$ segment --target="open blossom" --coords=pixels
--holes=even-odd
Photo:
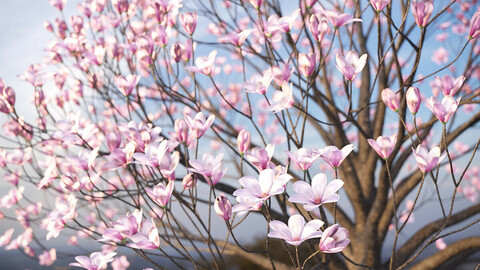
[[[271,169],[266,169],[261,171],[258,177],[258,179],[254,177],[250,176],[245,176],[239,179],[242,189],[238,189],[232,194],[235,196],[250,197],[254,199],[258,199],[264,201],[272,196],[283,193],[285,190],[285,184],[293,178],[289,174],[285,174],[275,175],[275,171]]]
[[[121,76],[115,76],[114,80],[120,92],[125,96],[129,96],[140,80],[141,77],[139,76],[129,74],[125,77]]]
[[[334,169],[338,168],[343,162],[346,157],[353,151],[354,147],[352,144],[350,144],[345,146],[340,150],[335,146],[334,145],[325,147],[325,148],[319,150],[320,157],[326,162]]]
[[[281,239],[285,240],[288,244],[295,245],[295,246],[300,245],[303,241],[314,238],[318,238],[322,236],[322,232],[318,230],[324,223],[323,221],[316,219],[312,220],[305,224],[305,220],[303,216],[297,214],[290,217],[288,221],[288,225],[280,221],[275,220],[270,222],[269,225],[271,229],[271,232],[269,232],[268,237]]]
[[[129,213],[125,215],[118,218],[117,221],[112,223],[112,227],[107,229],[103,232],[101,241],[109,241],[120,242],[124,240],[125,238],[135,234],[140,230],[142,219],[142,211],[137,209],[131,214]]]
[[[324,10],[323,13],[324,15],[336,29],[347,24],[349,24],[355,22],[362,22],[362,20],[358,18],[353,18],[353,16],[349,14],[343,13],[338,13],[337,11],[333,10]]]
[[[303,204],[304,209],[308,211],[312,211],[317,210],[320,205],[327,203],[337,202],[339,198],[337,191],[343,186],[344,182],[340,179],[336,179],[332,181],[327,184],[327,178],[325,174],[319,173],[313,177],[311,187],[307,182],[303,181],[298,181],[294,183],[292,187],[296,194],[290,196],[289,200],[290,202]]]
[[[470,39],[474,39],[480,36],[480,10],[477,10],[473,16],[470,22],[469,33],[469,37]]]
[[[466,78],[463,75],[454,80],[450,75],[446,75],[442,77],[441,78],[436,76],[435,77],[435,81],[437,85],[442,91],[442,93],[446,96],[454,96],[459,89],[460,89],[464,82]]]
[[[251,93],[255,93],[263,95],[266,93],[273,79],[272,71],[269,68],[268,70],[264,72],[263,76],[261,76],[257,74],[253,75],[250,81],[245,83],[244,85],[245,89],[245,91]]]
[[[399,93],[395,94],[390,88],[386,88],[382,91],[381,95],[383,102],[392,110],[396,112],[400,109],[400,95]]]
[[[203,176],[209,185],[214,185],[218,183],[226,172],[228,168],[222,169],[222,165],[223,153],[219,154],[215,159],[211,153],[205,153],[202,157],[202,161],[193,159],[189,161],[191,167],[190,171],[197,173]]]
[[[232,208],[232,212],[236,212],[239,217],[243,216],[244,215],[250,211],[259,211],[261,208],[263,204],[263,200],[262,200],[258,198],[251,197],[237,196],[236,199],[238,204],[237,204]]]
[[[409,87],[406,94],[406,102],[409,109],[412,114],[416,114],[418,112],[421,102],[421,97],[419,89],[416,87]]]
[[[146,187],[145,190],[148,195],[153,201],[159,205],[159,206],[164,207],[166,206],[172,194],[174,186],[173,181],[169,181],[166,187],[163,183],[161,183],[157,184],[153,189]]]
[[[200,138],[210,127],[213,123],[215,119],[215,115],[210,115],[207,119],[205,116],[202,112],[198,112],[193,119],[188,114],[184,114],[185,122],[187,123],[188,127],[193,134],[194,134],[196,138]]]
[[[153,218],[150,220],[146,219],[142,219],[138,232],[134,234],[129,236],[129,238],[134,244],[127,244],[127,246],[132,248],[139,249],[158,249],[160,245],[160,240],[158,230],[155,225]]]
[[[367,58],[367,54],[364,54],[359,58],[357,53],[354,51],[349,51],[345,57],[341,55],[337,54],[336,57],[336,66],[339,71],[344,75],[347,80],[353,81],[358,74],[362,71],[366,64]]]
[[[47,251],[46,249],[41,255],[38,256],[39,262],[39,264],[45,266],[49,266],[53,264],[57,258],[56,253],[56,249],[53,248]]]
[[[434,168],[445,158],[446,154],[441,155],[441,151],[440,147],[436,147],[432,148],[429,152],[428,150],[424,145],[420,144],[421,145],[418,145],[416,149],[412,148],[413,153],[418,166],[421,171],[425,173],[430,171]]]
[[[108,253],[106,254],[102,254],[102,252],[92,252],[89,257],[83,256],[76,256],[75,259],[77,262],[68,264],[71,266],[74,266],[87,269],[88,270],[95,270],[106,269],[108,263],[113,261],[117,253],[113,252]]]
[[[370,139],[367,140],[370,145],[377,153],[380,156],[384,159],[388,159],[394,148],[397,140],[396,135],[393,135],[390,137],[379,136],[376,140]]]
[[[251,152],[247,152],[245,155],[246,159],[250,162],[260,171],[264,170],[271,167],[270,161],[273,155],[274,151],[274,145],[270,144],[263,148],[256,147],[251,150]]]
[[[7,86],[5,86],[5,84],[2,78],[0,78],[0,112],[7,113],[13,112],[16,98],[15,96],[15,92],[11,87]]]
[[[186,67],[186,69],[192,72],[198,72],[208,76],[213,76],[215,71],[215,58],[217,53],[216,49],[210,53],[208,57],[200,57],[196,59],[196,66],[192,66]]]
[[[418,26],[423,27],[427,25],[429,19],[433,12],[433,0],[413,0],[411,4],[411,10],[415,20]]]
[[[433,112],[438,119],[438,120],[445,124],[446,123],[448,122],[451,117],[456,111],[460,102],[461,98],[460,96],[456,101],[452,96],[445,96],[442,100],[441,102],[433,97],[430,98],[426,100],[426,105],[428,109]]]
[[[299,148],[296,154],[290,151],[285,151],[288,157],[298,166],[299,166],[302,171],[304,171],[308,170],[319,157],[319,153],[318,155],[315,151],[304,148]]]
[[[230,33],[227,35],[219,38],[219,42],[224,43],[230,43],[234,45],[234,46],[241,47],[247,38],[253,31],[253,29],[247,29],[245,30],[244,30],[239,33]]]
[[[339,226],[337,223],[328,227],[323,233],[319,243],[319,248],[322,252],[327,253],[335,253],[343,251],[348,244],[350,243],[349,234],[348,230],[344,228]]]
[[[273,96],[273,100],[271,106],[267,109],[271,111],[275,112],[276,113],[285,109],[291,108],[294,104],[294,100],[292,90],[292,84],[289,85],[287,82],[283,82],[282,85],[282,91],[275,91],[275,92]]]

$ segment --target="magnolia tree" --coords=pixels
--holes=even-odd
[[[89,244],[91,250],[80,249],[69,265],[89,269],[127,269],[130,249],[154,268],[225,269],[236,257],[262,268],[373,269],[431,269],[459,264],[480,249],[478,226],[480,217],[478,148],[479,143],[480,47],[480,12],[477,0],[437,1],[428,0],[296,1],[229,0],[221,1],[141,0],[89,0],[78,3],[78,15],[64,12],[66,0],[49,0],[61,16],[43,26],[52,33],[52,41],[47,44],[45,63],[31,65],[21,78],[33,86],[32,106],[18,96],[26,91],[12,88],[0,80],[0,110],[3,114],[3,133],[0,163],[4,180],[11,186],[0,197],[1,217],[12,225],[0,237],[0,247],[19,250],[46,266],[59,265],[54,238],[63,239],[71,245]]]

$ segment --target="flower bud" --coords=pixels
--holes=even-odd
[[[420,92],[418,88],[416,87],[410,87],[407,91],[406,95],[406,99],[407,105],[409,109],[412,114],[416,114],[418,112],[421,102]]]
[[[215,200],[214,207],[216,212],[219,217],[225,220],[229,220],[232,215],[232,207],[230,201],[222,194],[220,194]]]
[[[189,35],[193,35],[194,32],[197,24],[198,18],[198,17],[197,13],[186,12],[185,14],[181,14],[179,15],[180,21],[185,30]]]
[[[237,144],[238,150],[242,156],[248,149],[249,149],[251,140],[251,136],[249,132],[246,130],[241,130],[238,135],[237,140]]]

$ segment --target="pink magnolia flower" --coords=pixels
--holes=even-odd
[[[222,43],[230,43],[234,45],[234,46],[241,47],[247,38],[253,31],[253,29],[248,29],[244,30],[239,33],[230,33],[227,35],[223,37],[220,37],[218,41]]]
[[[15,100],[16,100],[15,96],[15,92],[11,87],[7,86],[5,88],[5,84],[2,78],[0,78],[0,112],[6,113],[10,113],[14,111]]]
[[[125,238],[135,234],[139,232],[142,220],[142,211],[137,209],[131,214],[129,213],[125,215],[118,218],[117,221],[112,223],[112,228],[108,228],[103,232],[101,241],[109,241],[120,242],[124,240]]]
[[[68,0],[49,0],[49,2],[52,6],[56,8],[60,11],[62,11],[67,1]]]
[[[421,97],[419,89],[416,87],[409,87],[406,94],[406,102],[409,109],[412,114],[416,114],[418,112],[421,102]]]
[[[250,146],[251,138],[250,132],[248,130],[244,130],[244,129],[240,131],[237,137],[237,148],[241,155],[242,155],[247,152]]]
[[[207,119],[205,116],[202,112],[198,112],[193,119],[187,114],[183,114],[187,125],[190,130],[195,136],[197,139],[201,137],[208,129],[213,123],[215,119],[215,115],[210,115]]]
[[[4,246],[9,244],[14,231],[14,228],[9,228],[11,229],[6,230],[3,235],[0,236],[0,247]]]
[[[125,96],[129,96],[133,90],[137,85],[140,79],[140,76],[132,75],[130,74],[126,76],[128,77],[119,76],[115,76],[114,80],[120,92]]]
[[[180,23],[181,23],[185,30],[189,35],[193,35],[193,32],[194,34],[198,19],[198,14],[195,12],[186,12],[185,14],[181,13],[179,16]]]
[[[195,186],[197,182],[197,178],[193,173],[189,173],[184,176],[182,180],[182,187],[186,190],[188,190]]]
[[[440,147],[435,147],[430,150],[428,153],[428,149],[423,145],[421,144],[417,146],[416,151],[413,147],[412,149],[415,159],[420,170],[424,173],[431,171],[434,168],[445,158],[446,154],[441,155],[441,152]]]
[[[379,12],[385,8],[390,2],[392,0],[370,0],[370,2],[372,6],[375,10],[375,11]]]
[[[290,159],[303,171],[304,171],[308,170],[319,157],[320,155],[315,151],[304,148],[299,148],[296,154],[290,151],[285,151],[285,152]]]
[[[311,74],[312,75],[315,69],[316,65],[316,55],[312,53],[308,54],[300,53],[298,57],[299,69],[300,73],[304,76],[308,78]]]
[[[290,217],[288,221],[288,225],[280,221],[275,220],[270,222],[269,225],[272,231],[268,235],[268,237],[281,239],[285,240],[288,244],[295,245],[295,246],[300,245],[303,241],[314,238],[318,238],[322,236],[322,232],[318,229],[325,223],[322,221],[317,219],[309,221],[306,225],[305,220],[303,216],[297,214]]]
[[[437,86],[441,89],[443,94],[446,96],[454,96],[459,89],[460,89],[464,82],[466,78],[463,75],[454,80],[450,75],[446,75],[442,77],[441,78],[436,76],[435,77],[435,81]]]
[[[56,249],[53,248],[48,251],[46,249],[42,254],[38,256],[40,266],[41,265],[46,266],[50,266],[54,263],[57,258],[56,253]]]
[[[307,22],[309,23],[307,25],[313,37],[317,42],[321,42],[324,38],[325,35],[328,31],[328,23],[326,18],[324,17],[320,17],[316,14],[312,14]]]
[[[337,54],[336,57],[336,66],[339,71],[344,75],[347,80],[353,81],[357,75],[361,72],[366,64],[367,58],[367,54],[364,54],[359,58],[357,53],[354,51],[349,51],[345,57],[341,55]]]
[[[251,93],[255,93],[263,95],[267,92],[268,88],[270,85],[273,78],[271,70],[270,69],[264,72],[263,76],[261,76],[257,74],[253,75],[250,81],[245,83],[244,85],[245,89],[245,91]]]
[[[327,203],[337,202],[339,199],[337,192],[343,185],[344,183],[341,179],[336,179],[327,184],[327,178],[325,174],[319,173],[313,177],[312,181],[311,186],[304,181],[298,181],[293,184],[292,188],[297,194],[290,196],[289,200],[290,202],[303,204],[304,209],[308,211],[312,211],[317,210],[320,205]]]
[[[444,64],[448,62],[448,59],[449,51],[448,51],[443,47],[439,47],[439,48],[435,50],[431,58],[432,61],[438,65]]]
[[[274,145],[270,144],[263,148],[256,147],[251,150],[251,152],[247,152],[245,155],[247,160],[250,162],[260,171],[264,170],[270,167],[272,167],[270,163],[272,163],[270,161],[273,155],[274,151]]]
[[[442,250],[446,248],[447,246],[448,245],[444,242],[443,238],[440,238],[435,241],[435,245],[438,250]]]
[[[127,244],[127,246],[132,248],[139,249],[158,249],[160,246],[160,240],[158,230],[154,223],[153,216],[151,220],[143,219],[141,222],[138,232],[134,234],[129,236],[129,239],[135,243],[132,244]]]
[[[358,18],[353,18],[353,16],[349,14],[343,13],[341,14],[334,10],[324,10],[323,13],[325,16],[335,28],[338,28],[347,24],[349,24],[355,22],[362,22],[362,20]]]
[[[258,179],[251,176],[245,176],[239,179],[242,189],[237,189],[233,194],[234,196],[249,197],[260,200],[265,201],[272,196],[283,193],[285,190],[285,184],[293,178],[288,174],[281,174],[277,176],[275,175],[275,171],[271,169],[266,169],[260,172]]]
[[[115,259],[111,264],[113,270],[127,270],[130,265],[130,264],[128,261],[126,256],[124,255],[121,256],[116,258]]]
[[[247,212],[252,211],[256,211],[260,210],[263,204],[263,200],[259,199],[260,198],[249,197],[237,196],[236,199],[238,203],[232,208],[232,212],[236,212],[238,215],[240,217],[246,214]]]
[[[287,82],[283,82],[282,85],[282,91],[275,91],[271,105],[268,109],[269,110],[275,113],[292,107],[294,103],[294,101],[292,89],[292,84],[289,85]]]
[[[256,9],[259,10],[263,3],[263,0],[249,0],[250,4]]]
[[[418,26],[422,27],[426,26],[431,15],[433,11],[433,0],[413,0],[411,4],[411,10],[415,20]]]
[[[133,155],[135,151],[135,143],[132,141],[128,142],[123,149],[116,149],[112,150],[110,154],[106,157],[107,161],[103,166],[105,169],[112,170],[121,167],[123,167],[132,162],[133,158]]]
[[[225,168],[225,170],[222,170],[222,165],[223,153],[219,154],[215,159],[211,153],[205,153],[202,157],[202,161],[193,159],[189,161],[191,167],[190,171],[197,173],[203,176],[209,185],[213,186],[218,183],[226,172],[228,168]]]
[[[217,53],[216,49],[210,53],[208,57],[200,57],[196,59],[196,66],[192,66],[186,67],[186,69],[192,72],[198,72],[208,76],[212,76],[214,75],[215,67],[214,69],[215,62],[215,58]]]
[[[470,22],[469,33],[469,39],[474,39],[480,36],[480,10],[477,10],[473,16]]]
[[[353,151],[354,147],[352,144],[350,144],[345,146],[340,150],[335,146],[328,146],[324,148],[319,150],[320,157],[326,162],[334,169],[338,168],[343,162],[346,157]]]
[[[89,257],[83,256],[76,256],[75,259],[77,262],[68,264],[71,266],[74,266],[87,269],[88,270],[95,270],[106,269],[108,263],[113,261],[117,253],[113,252],[107,253],[108,254],[103,254],[100,252],[92,252]]]
[[[392,110],[396,112],[399,110],[400,106],[400,95],[398,92],[397,94],[393,92],[390,88],[386,88],[382,91],[381,95],[383,102]]]
[[[428,109],[433,112],[438,119],[438,120],[445,124],[449,121],[450,117],[454,114],[457,109],[461,99],[461,97],[460,97],[456,100],[451,96],[445,96],[442,100],[441,102],[433,97],[430,98],[426,100],[426,105]]]
[[[394,136],[388,137],[379,136],[376,140],[370,139],[367,140],[370,145],[377,153],[380,156],[384,159],[388,159],[394,148],[397,140],[396,135],[392,135]]]
[[[325,253],[337,253],[343,251],[348,244],[350,243],[349,234],[348,230],[344,228],[339,226],[338,223],[330,226],[324,231],[320,240],[319,247],[320,250]]]
[[[172,194],[174,186],[173,181],[169,181],[166,187],[161,183],[157,184],[153,189],[146,187],[145,190],[148,195],[153,201],[159,205],[159,206],[164,207],[166,206]]]
[[[225,220],[229,220],[232,215],[232,207],[230,202],[227,197],[226,197],[222,194],[220,194],[215,200],[214,207],[216,212],[219,217]]]

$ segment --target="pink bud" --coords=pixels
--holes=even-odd
[[[232,215],[232,207],[230,201],[222,194],[220,194],[215,200],[214,207],[216,212],[219,217],[225,220],[229,220]]]
[[[184,176],[182,181],[182,185],[185,190],[188,190],[195,186],[197,181],[196,176],[193,175],[193,173],[190,173]]]
[[[385,8],[390,2],[392,0],[370,0],[370,2],[372,6],[375,10],[375,11],[379,12]]]
[[[318,1],[316,0],[306,0],[306,8],[309,9],[313,7],[313,5]]]
[[[315,69],[316,65],[316,58],[315,54],[311,53],[307,56],[306,54],[302,53],[299,54],[299,60],[298,58],[300,72],[301,72],[303,76],[308,77],[312,74]]]
[[[474,39],[480,36],[480,10],[477,10],[473,16],[470,23],[469,36],[470,39]]]
[[[412,3],[411,9],[416,23],[421,27],[422,27],[426,26],[433,11],[433,1],[431,0],[413,0]]]
[[[246,130],[241,130],[238,135],[237,140],[237,146],[240,153],[242,155],[249,149],[251,140],[251,136],[249,132]]]
[[[396,112],[399,110],[400,105],[399,94],[395,94],[391,89],[387,88],[383,90],[381,94],[383,102],[392,110]]]
[[[263,3],[263,0],[249,0],[250,4],[256,9],[259,10]]]
[[[326,18],[324,17],[319,18],[317,15],[313,14],[314,15],[311,15],[309,20],[308,27],[314,38],[317,42],[321,42],[323,39],[328,30],[328,22]]]
[[[189,35],[193,35],[194,32],[197,24],[198,18],[198,17],[197,13],[186,12],[185,14],[181,14],[179,15],[180,21],[185,30]]]
[[[176,63],[180,62],[180,61],[182,57],[182,49],[180,44],[179,43],[175,43],[171,48],[170,53]]]
[[[412,114],[416,114],[418,112],[421,102],[421,98],[419,89],[416,87],[409,87],[406,94],[406,99],[407,105],[409,109]]]

